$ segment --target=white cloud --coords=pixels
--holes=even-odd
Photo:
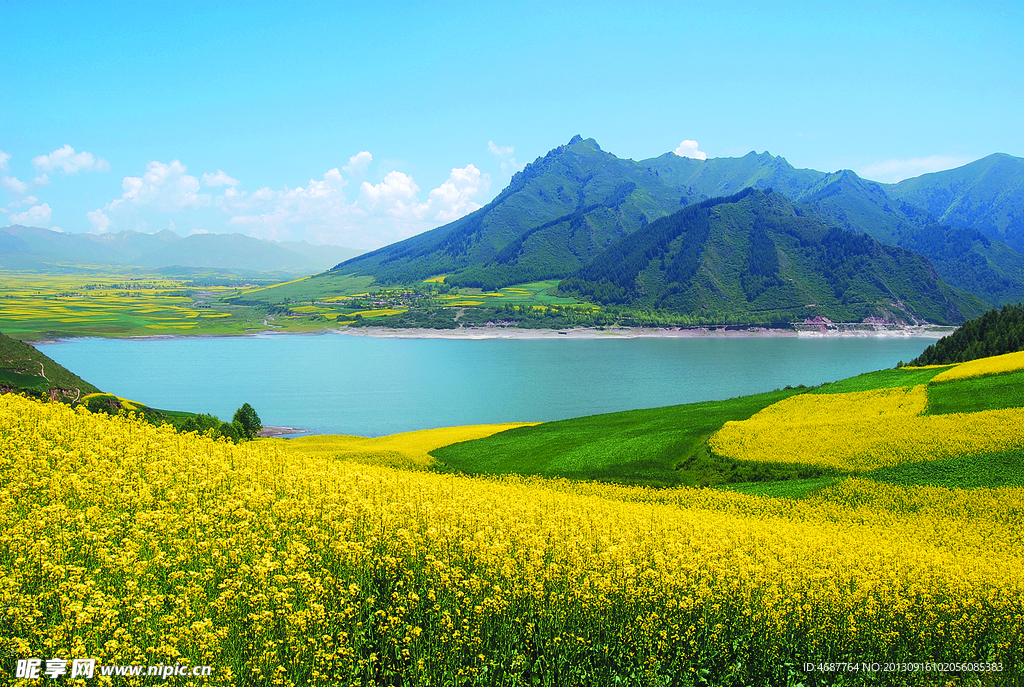
[[[698,149],[698,142],[694,140],[683,140],[677,148],[673,151],[677,156],[702,160],[706,160],[708,155]]]
[[[248,228],[252,234],[267,238],[288,238],[292,233],[283,226],[287,224],[334,223],[349,214],[344,188],[348,184],[338,169],[334,168],[325,173],[320,181],[311,179],[306,187],[276,191],[267,187],[263,187],[250,194],[231,188],[226,189],[223,195],[217,198],[217,205],[233,216],[228,221],[229,226]]]
[[[97,209],[86,213],[87,218],[92,225],[95,233],[104,233],[109,229],[110,223],[109,217],[104,213],[102,209]]]
[[[70,145],[66,145],[47,155],[36,156],[32,161],[33,166],[39,171],[49,172],[59,168],[66,174],[76,174],[80,171],[106,172],[110,170],[109,164],[105,159],[97,157],[88,152],[77,153]]]
[[[953,156],[933,155],[925,158],[918,158],[902,159],[894,158],[880,162],[870,164],[856,171],[861,177],[880,182],[892,183],[923,174],[955,168],[971,162],[971,159]]]
[[[463,168],[453,168],[448,179],[437,188],[430,192],[428,212],[435,212],[434,219],[447,223],[455,220],[478,209],[482,206],[471,199],[481,192],[486,193],[490,186],[490,177],[486,174],[482,174],[474,165],[470,164]]]
[[[52,211],[48,204],[43,204],[34,206],[23,212],[10,215],[9,220],[15,224],[20,224],[28,226],[47,227],[51,221],[52,215]]]
[[[488,150],[493,154],[501,158],[510,156],[514,151],[514,146],[499,146],[494,143],[493,140],[488,140]]]
[[[108,204],[107,209],[114,210],[124,205],[150,205],[165,211],[188,209],[196,209],[210,204],[211,196],[198,193],[201,184],[196,177],[186,174],[187,167],[175,159],[169,164],[153,161],[148,163],[146,171],[142,177],[125,177],[122,182],[123,196]]]
[[[5,175],[5,176],[0,177],[0,184],[12,195],[19,197],[24,196],[28,191],[28,185],[14,177],[10,177]]]
[[[323,241],[364,248],[369,248],[407,237],[460,217],[481,207],[476,199],[490,188],[490,177],[471,164],[463,168],[453,168],[447,179],[423,199],[420,188],[411,175],[393,169],[378,183],[362,182],[354,199],[349,200],[344,192],[349,182],[337,168],[327,171],[321,180],[312,180],[304,187],[279,191],[264,186],[251,194],[230,187],[216,198],[216,205],[229,215],[228,225],[265,238],[288,238],[294,231]],[[361,162],[357,154],[343,169],[347,171],[371,160],[368,152]]]
[[[36,187],[41,187],[49,185],[52,182],[47,174],[44,173],[39,175],[33,179],[32,184]]]
[[[231,177],[218,168],[216,174],[206,173],[202,174],[202,182],[204,186],[211,187],[227,186],[232,187],[239,185],[239,181]]]
[[[391,171],[385,176],[383,181],[375,185],[364,182],[360,185],[360,206],[367,211],[373,211],[379,208],[391,215],[398,217],[410,217],[421,218],[426,210],[425,204],[419,204],[417,195],[420,189],[411,176],[399,171]]]
[[[372,159],[372,154],[368,151],[360,151],[357,155],[350,157],[348,165],[342,167],[342,170],[353,177],[362,177],[365,173]]]
[[[514,151],[514,146],[498,146],[492,140],[488,140],[488,150],[501,160],[500,167],[504,175],[509,175],[520,170],[524,167],[518,163],[515,158],[511,156]]]
[[[6,171],[8,168],[8,161],[11,157],[11,155],[3,151],[0,151],[0,171]]]

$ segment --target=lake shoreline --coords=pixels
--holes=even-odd
[[[741,338],[830,337],[877,338],[910,337],[939,339],[955,331],[956,327],[941,325],[894,325],[855,323],[800,324],[790,329],[734,326],[684,327],[625,327],[554,329],[529,329],[499,326],[467,327],[454,329],[398,328],[369,326],[294,332],[269,330],[241,333],[219,334],[161,334],[111,337],[95,336],[73,336],[24,342],[30,345],[58,344],[64,341],[89,338],[121,340],[157,340],[260,337],[267,336],[313,336],[331,334],[373,338],[438,339],[459,339],[470,340],[503,339],[531,340],[546,339],[607,339],[666,338]]]
[[[827,325],[800,325],[793,329],[783,329],[756,327],[737,328],[721,327],[631,327],[552,329],[523,329],[511,327],[490,326],[449,329],[364,327],[336,329],[336,334],[376,338],[444,339],[482,340],[487,339],[611,339],[660,338],[710,338],[851,337],[858,338],[881,337],[913,337],[938,339],[951,333],[955,328],[934,325],[912,326],[845,324],[833,324]]]
[[[575,338],[551,332],[525,342],[503,337],[484,340],[395,337],[396,331],[383,338],[347,335],[158,337],[151,339],[74,339],[40,349],[54,360],[105,391],[157,408],[184,409],[230,418],[243,401],[252,404],[266,427],[291,427],[312,434],[345,434],[371,437],[429,428],[521,421],[551,421],[596,414],[725,399],[799,385],[812,386],[890,367],[919,355],[934,339],[909,336],[859,336],[755,335],[751,332],[680,336],[671,330],[626,331],[614,334],[577,330]],[[534,334],[531,330],[469,331],[464,336]]]

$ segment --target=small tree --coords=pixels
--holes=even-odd
[[[252,406],[248,403],[244,403],[235,413],[233,419],[233,424],[240,428],[240,433],[244,439],[251,439],[257,436],[262,429],[261,421],[258,415]]]

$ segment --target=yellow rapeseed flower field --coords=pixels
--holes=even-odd
[[[460,442],[483,438],[508,429],[537,423],[505,423],[501,424],[463,426],[414,431],[373,438],[339,435],[315,435],[290,439],[275,439],[279,444],[279,449],[287,453],[296,452],[310,456],[345,459],[395,467],[419,469],[429,467],[435,462],[429,452],[441,447]]]
[[[983,358],[959,364],[933,378],[932,382],[940,382],[1015,371],[1024,369],[1024,351],[1019,351],[1002,355]]]
[[[704,677],[714,684],[807,684],[794,667],[808,661],[987,661],[1001,663],[1011,678],[1020,655],[1024,608],[1024,488],[962,491],[888,486],[852,478],[807,500],[791,501],[704,489],[659,490],[530,478],[472,478],[357,463],[275,440],[234,445],[139,422],[6,395],[0,401],[0,650],[12,657],[94,657],[102,664],[186,663],[214,666],[210,678],[174,680],[181,685],[522,685],[678,684]],[[0,681],[12,679],[13,659],[0,663]]]
[[[859,472],[897,464],[946,459],[961,455],[1024,448],[1024,409],[1018,408],[928,416],[922,415],[927,406],[927,387],[921,386],[885,389],[839,394],[802,394],[788,398],[760,411],[747,420],[728,422],[708,440],[711,449],[720,455],[740,460],[817,465]]]

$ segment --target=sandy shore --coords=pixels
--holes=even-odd
[[[291,427],[279,426],[263,426],[262,430],[257,435],[261,437],[272,437],[304,433],[308,431]]]
[[[740,337],[918,337],[938,339],[951,333],[952,327],[845,324],[833,324],[827,326],[803,325],[796,329],[745,328],[739,329],[711,328],[577,328],[564,330],[511,328],[494,326],[453,329],[399,328],[371,327],[343,328],[337,332],[345,335],[384,338],[426,338],[449,339],[603,339],[659,338]]]
[[[907,326],[852,323],[835,323],[827,325],[795,324],[796,329],[703,327],[632,328],[628,327],[553,329],[523,329],[512,327],[491,326],[450,329],[368,327],[329,329],[300,332],[278,331],[263,331],[238,334],[165,334],[119,337],[127,340],[146,340],[192,338],[215,338],[277,336],[309,336],[332,334],[378,338],[441,339],[464,339],[473,340],[496,339],[589,339],[771,337],[911,337],[939,339],[953,332],[956,327],[933,325]],[[103,337],[70,337],[66,339],[27,341],[30,345],[59,343],[76,338],[107,338]]]

